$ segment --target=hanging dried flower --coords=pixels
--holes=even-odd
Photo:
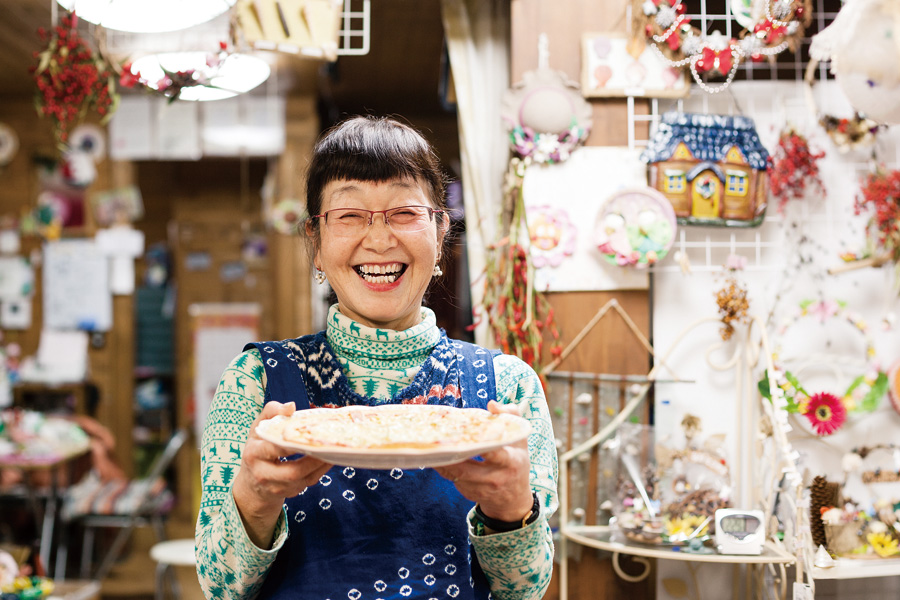
[[[723,326],[720,331],[721,336],[723,340],[729,340],[734,332],[734,323],[742,323],[748,318],[749,302],[747,295],[747,289],[733,277],[728,279],[725,286],[716,293],[716,299]]]
[[[825,189],[819,174],[818,162],[826,155],[824,151],[816,152],[812,151],[806,138],[789,127],[782,133],[768,169],[770,194],[778,202],[777,211],[782,213],[787,202],[792,199],[802,199],[812,189],[820,194],[825,195]]]
[[[551,355],[554,359],[561,354],[560,336],[555,322],[553,309],[545,297],[534,288],[534,267],[528,250],[521,242],[527,243],[529,237],[521,188],[525,165],[520,159],[513,158],[506,181],[506,197],[509,201],[512,214],[507,233],[501,240],[489,247],[484,276],[485,286],[482,306],[474,311],[476,320],[472,330],[480,323],[482,317],[486,317],[495,342],[505,353],[517,356],[535,369],[546,387],[542,372],[544,365],[544,335],[549,332],[552,340]]]
[[[819,122],[837,148],[839,152],[845,153],[858,147],[871,145],[875,140],[880,127],[878,123],[859,114],[855,113],[853,118],[840,118],[830,115],[825,115],[820,118]]]
[[[39,115],[51,120],[54,136],[61,147],[65,145],[71,130],[84,121],[89,111],[94,111],[104,122],[113,114],[118,102],[115,71],[109,63],[91,49],[77,31],[78,19],[74,12],[61,17],[60,24],[50,31],[40,28],[38,34],[47,45],[43,51],[33,53],[39,64],[29,67],[36,84],[35,104]]]
[[[897,267],[900,276],[900,170],[888,171],[880,169],[873,173],[869,174],[864,181],[855,203],[855,211],[857,215],[865,211],[871,211],[872,215],[867,228],[868,250],[871,254],[887,254]]]

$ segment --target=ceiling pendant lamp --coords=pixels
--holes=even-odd
[[[140,33],[156,33],[180,30],[206,22],[226,12],[235,4],[236,0],[56,0],[62,7],[77,14],[79,18],[102,26],[108,29]]]

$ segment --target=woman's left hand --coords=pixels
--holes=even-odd
[[[532,492],[530,486],[530,460],[526,439],[481,455],[482,461],[471,459],[461,463],[435,468],[437,472],[454,483],[461,494],[469,500],[477,503],[486,516],[503,521],[519,521],[528,515],[533,503]],[[519,407],[512,405],[506,405],[491,401],[488,405],[488,410],[494,414],[505,413],[520,415]]]

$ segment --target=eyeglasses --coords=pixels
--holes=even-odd
[[[322,218],[329,229],[336,235],[343,237],[353,237],[362,235],[366,228],[372,225],[376,214],[382,214],[386,225],[393,231],[399,233],[410,233],[425,230],[436,214],[440,215],[445,212],[425,206],[415,205],[398,207],[380,211],[375,211],[353,208],[339,208],[326,211],[321,214],[312,216],[315,218]]]

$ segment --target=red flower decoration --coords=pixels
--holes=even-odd
[[[810,422],[817,435],[822,436],[831,435],[841,427],[846,420],[847,412],[841,400],[835,395],[828,393],[818,393],[810,397],[805,416]]]
[[[132,63],[127,63],[122,66],[122,72],[119,79],[119,85],[126,88],[132,88],[141,83],[141,79],[140,75],[134,74],[132,71]]]

